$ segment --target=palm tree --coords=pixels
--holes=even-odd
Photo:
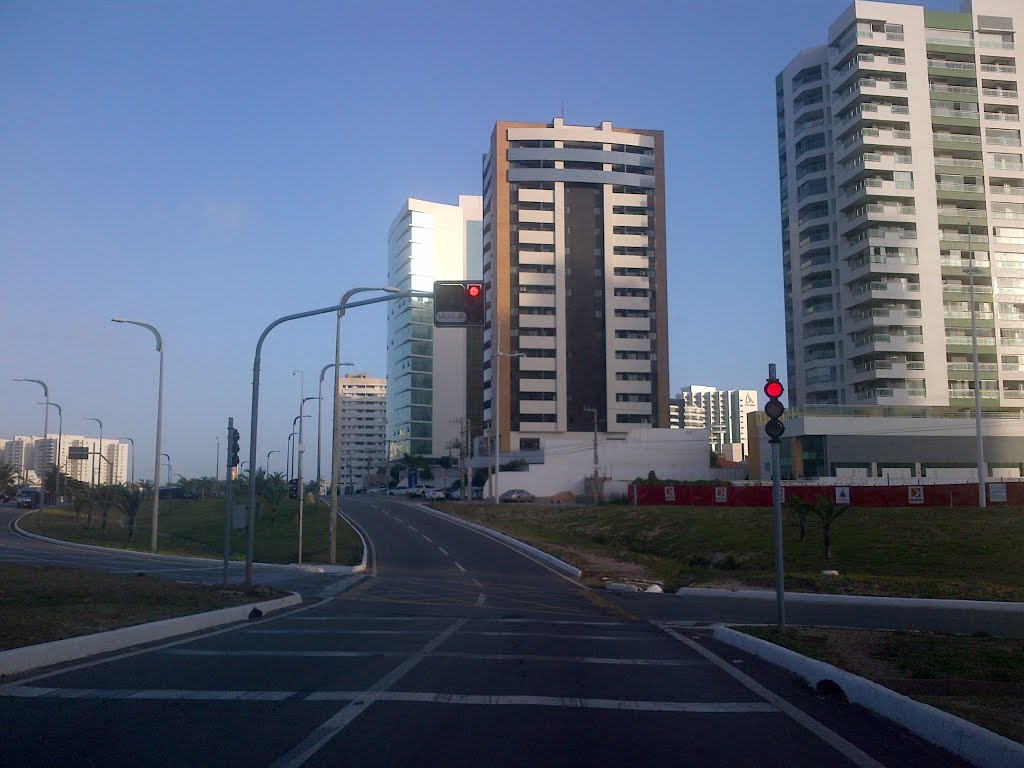
[[[13,466],[4,462],[0,462],[0,492],[8,495],[12,495],[14,490],[16,473]]]
[[[283,474],[279,472],[276,472],[267,477],[263,485],[262,498],[269,504],[271,511],[271,526],[276,520],[276,513],[278,509],[287,497],[288,493],[288,487]]]
[[[127,528],[129,545],[133,543],[136,530],[136,520],[142,501],[142,495],[140,491],[122,486],[110,486],[113,505],[121,511],[123,524]]]

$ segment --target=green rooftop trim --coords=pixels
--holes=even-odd
[[[926,28],[935,29],[942,29],[972,31],[974,26],[972,14],[952,12],[925,10],[925,24]]]

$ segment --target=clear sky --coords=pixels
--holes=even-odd
[[[387,228],[406,196],[454,204],[459,194],[480,194],[480,161],[496,120],[548,121],[563,110],[567,122],[663,129],[666,135],[666,171],[671,391],[693,382],[728,388],[760,388],[770,361],[785,366],[773,76],[802,48],[823,43],[828,24],[849,5],[848,0],[728,0],[520,2],[62,2],[1,0],[0,13],[0,437],[41,432],[39,389],[12,377],[42,378],[65,411],[65,432],[95,434],[87,416],[103,419],[105,437],[127,435],[138,442],[137,476],[151,476],[158,358],[148,331],[109,322],[114,315],[148,321],[162,330],[166,345],[164,445],[178,474],[213,475],[217,438],[234,415],[247,447],[252,359],[259,332],[277,316],[333,304],[349,286],[385,284]],[[294,368],[305,370],[305,395],[315,395],[319,370],[333,359],[333,320],[328,315],[287,325],[271,334],[264,351],[259,465],[273,448],[272,471],[280,468],[301,390]],[[376,308],[351,311],[343,331],[343,357],[370,375],[385,375],[385,312]],[[952,11],[954,0],[934,0],[929,7]]]

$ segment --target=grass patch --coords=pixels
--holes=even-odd
[[[224,498],[201,500],[160,500],[159,553],[214,558],[223,558]],[[134,544],[129,544],[126,530],[119,522],[120,516],[112,513],[105,535],[99,527],[99,514],[94,512],[91,528],[86,526],[85,515],[76,521],[74,513],[66,508],[50,508],[23,518],[19,524],[26,531],[67,541],[149,552],[151,507],[145,506],[138,516],[138,528]],[[254,555],[256,562],[293,563],[297,561],[298,534],[297,527],[298,500],[286,500],[273,519],[265,510],[256,522]],[[305,504],[303,518],[303,562],[324,563],[328,561],[328,526],[330,511],[328,506]],[[344,520],[339,520],[336,527],[337,559],[338,564],[358,564],[362,557],[362,546],[357,534]],[[243,559],[246,548],[246,531],[232,531],[231,550],[233,560]]]
[[[965,599],[1024,600],[1024,580],[1021,575],[1018,543],[1024,536],[1024,515],[1019,508],[962,509],[913,507],[909,508],[853,508],[840,517],[833,528],[832,561],[824,559],[820,523],[811,516],[806,540],[800,543],[796,518],[783,518],[787,588],[812,592]],[[583,568],[588,578],[623,577],[662,582],[666,588],[720,584],[769,588],[774,585],[774,566],[772,510],[765,508],[646,506],[568,506],[438,503],[440,509],[495,528],[556,554]],[[821,576],[823,569],[839,570],[839,577]]]
[[[8,649],[104,631],[157,620],[181,616],[283,596],[280,592],[261,587],[253,594],[224,590],[219,587],[171,582],[144,575],[118,575],[75,569],[2,563],[0,567],[0,650]]]
[[[781,636],[775,627],[744,627],[736,629],[854,673],[922,702],[951,713],[1019,742],[1024,742],[1024,640],[993,637],[821,628],[789,628]]]

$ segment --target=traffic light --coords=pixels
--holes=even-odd
[[[484,283],[480,281],[434,281],[434,327],[456,327],[481,326],[485,325],[486,301]]]
[[[230,427],[228,437],[228,466],[235,467],[239,465],[239,431]]]
[[[765,433],[769,438],[769,443],[778,443],[780,438],[785,431],[785,427],[780,420],[786,409],[779,400],[785,389],[778,378],[769,378],[763,389],[768,399],[764,409],[765,413],[768,417],[768,421],[765,426]]]
[[[289,499],[298,499],[298,478],[294,478],[288,481],[289,487]]]

